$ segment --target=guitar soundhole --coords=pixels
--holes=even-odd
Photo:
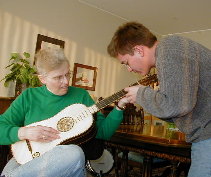
[[[60,119],[57,124],[57,129],[61,132],[65,132],[70,130],[74,126],[74,122],[73,118],[69,117],[65,117],[61,119]]]

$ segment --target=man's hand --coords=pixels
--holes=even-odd
[[[59,135],[59,131],[56,130],[50,127],[42,126],[34,126],[30,127],[21,127],[18,132],[18,136],[20,140],[24,140],[27,139],[32,141],[43,142],[49,142],[60,138]]]
[[[141,86],[131,86],[133,87],[128,87],[124,89],[127,93],[125,97],[126,97],[129,103],[133,103],[133,105],[136,101],[136,98],[138,90],[140,87]]]

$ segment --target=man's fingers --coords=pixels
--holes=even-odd
[[[123,90],[127,92],[128,92],[130,88],[128,87]]]

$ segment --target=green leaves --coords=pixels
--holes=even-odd
[[[15,61],[19,56],[19,54],[17,53],[11,53],[11,57],[10,60],[14,59]]]
[[[30,59],[30,54],[26,52],[24,52],[22,57],[20,53],[11,53],[11,57],[9,61],[9,62],[13,62],[7,66],[6,67],[6,68],[10,68],[10,73],[8,74],[2,79],[0,81],[3,81],[4,79],[4,86],[7,87],[11,81],[15,81],[19,83],[26,84],[27,87],[36,87],[41,85],[41,84],[36,74],[36,71],[34,67],[32,66],[30,66],[29,57]]]
[[[26,52],[23,53],[23,54],[26,58],[30,58],[30,54]]]

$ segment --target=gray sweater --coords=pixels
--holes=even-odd
[[[141,86],[137,95],[137,103],[141,105],[146,111],[157,117],[167,121],[173,121],[180,130],[185,133],[187,142],[196,142],[211,138],[211,81],[210,83],[211,75],[211,50],[210,50],[199,44],[186,38],[175,36],[169,36],[160,41],[156,49],[156,67],[158,72],[159,88],[157,91],[145,86]]]

